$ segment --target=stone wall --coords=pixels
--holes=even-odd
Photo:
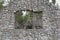
[[[56,18],[55,16],[57,23],[56,21],[57,27],[56,26],[57,30],[56,28],[57,34],[57,39],[60,40],[60,9],[58,10],[56,10]]]
[[[0,16],[0,28],[1,30],[0,30],[0,38],[1,40],[6,40],[7,38],[8,40],[24,40],[27,39],[28,40],[28,37],[30,40],[40,40],[41,39],[41,40],[58,40],[56,39],[57,37],[56,37],[56,27],[58,26],[56,25],[56,20],[55,20],[55,13],[57,13],[55,12],[55,8],[51,5],[49,3],[46,2],[46,0],[39,0],[38,2],[37,0],[11,0],[11,3],[7,7],[3,8],[3,10],[0,13],[1,16]],[[43,29],[42,29],[43,31],[40,31],[40,29],[39,30],[17,30],[17,29],[14,29],[15,26],[14,23],[15,23],[15,16],[14,16],[14,12],[18,10],[26,10],[29,9],[29,10],[38,11],[39,10],[39,11],[43,11],[43,17],[42,18],[44,19],[42,21],[43,21]],[[8,30],[4,30],[4,29],[8,29]],[[25,37],[25,35],[28,35]],[[57,24],[60,22],[58,21],[58,23]],[[9,30],[9,29],[11,29]],[[20,34],[18,35],[18,34]],[[32,35],[30,36],[30,35]],[[31,37],[31,36],[33,36]],[[28,5],[29,5],[29,6]],[[3,29],[3,30],[2,29]],[[31,32],[31,33],[30,33]],[[36,37],[35,37],[36,36]],[[33,38],[32,38],[33,37]]]
[[[14,28],[14,23],[15,23],[15,16],[14,16],[14,12],[18,10],[27,10],[28,9],[28,10],[33,10],[33,11],[43,11],[44,13],[43,13],[43,20],[42,21],[43,21],[43,26],[46,25],[47,27],[53,26],[51,25],[51,22],[49,22],[49,19],[50,21],[54,19],[54,17],[53,17],[55,13],[53,13],[53,16],[51,16],[52,15],[51,11],[55,12],[53,10],[54,10],[54,7],[45,1],[45,0],[34,0],[32,1],[32,0],[25,0],[23,1],[23,0],[21,0],[19,1],[19,0],[16,0],[14,1],[14,0],[11,0],[10,4],[7,7],[3,8],[3,11],[1,11],[1,14],[2,16],[1,16],[1,27],[4,27],[2,28],[3,29],[3,28],[11,28],[11,29]],[[53,24],[56,24],[53,22]],[[44,22],[44,20],[46,21]],[[28,6],[28,5],[30,5]],[[49,18],[49,17],[51,17]],[[44,24],[44,23],[46,23]],[[46,19],[45,18],[46,18]],[[48,22],[49,22],[49,23]],[[46,27],[45,27],[46,28]]]
[[[42,11],[46,8],[44,8],[45,2],[44,0],[32,0],[34,1],[30,0],[23,0],[25,1],[21,0],[11,0],[10,4],[2,9],[4,11],[1,11],[1,24],[0,24],[2,28],[0,29],[8,29],[6,28],[11,29],[13,29],[15,25],[14,26],[15,20],[14,12],[18,10],[28,10],[26,9],[30,10],[37,11]]]
[[[0,30],[0,40],[53,40],[53,35],[52,33],[51,35],[46,33],[41,29],[39,29],[35,30],[37,29],[32,30],[20,29],[21,30],[17,29],[18,30],[14,29],[6,29],[8,30],[4,29],[6,30]]]

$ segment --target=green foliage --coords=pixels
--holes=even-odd
[[[1,1],[0,4],[0,9],[4,8],[3,7],[2,3],[3,5],[3,1]]]
[[[16,17],[16,21],[18,21],[20,23],[23,19],[23,17],[19,15],[14,16]]]
[[[31,20],[33,16],[33,12],[29,12],[28,16],[27,14],[28,18],[27,21],[31,22],[33,20]]]
[[[18,23],[22,23],[24,21],[32,22],[33,12],[29,12],[28,15],[24,16],[20,15],[15,15],[16,20]],[[41,10],[38,14],[41,18],[42,16],[42,12]]]
[[[21,23],[26,20],[27,21],[31,21],[32,16],[33,16],[32,12],[29,12],[29,14],[25,16],[19,15],[15,15],[16,21],[19,23]]]

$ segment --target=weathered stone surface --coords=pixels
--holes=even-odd
[[[10,30],[0,30],[0,36],[1,40],[52,40],[53,39],[53,35],[51,35],[44,33],[44,31],[39,29],[37,30],[33,29],[35,30],[29,30],[19,29],[21,30],[17,29],[19,30],[13,29],[14,30],[8,29]]]
[[[60,13],[59,10],[55,10],[55,7],[52,4],[48,4],[46,1],[46,0],[41,0],[41,1],[40,0],[11,0],[11,3],[8,6],[3,9],[3,11],[0,12],[0,15],[2,15],[0,16],[0,29],[14,29],[15,26],[14,27],[15,17],[14,16],[14,12],[18,10],[27,10],[28,8],[29,10],[33,10],[33,11],[43,11],[43,17],[42,17],[42,21],[43,21],[43,29],[45,33],[42,33],[42,35],[38,35],[38,32],[40,34],[38,30],[37,33],[35,32],[36,30],[32,32],[32,37],[31,36],[24,37],[25,35],[23,36],[23,32],[21,30],[16,31],[16,30],[11,30],[10,32],[9,30],[3,31],[2,32],[0,31],[1,34],[1,38],[0,38],[2,40],[8,39],[8,40],[25,40],[25,39],[30,38],[31,40],[40,40],[41,39],[41,40],[57,40],[55,38],[57,38],[56,36],[57,35],[57,33],[55,33],[56,31],[56,29],[58,30],[58,37],[60,37],[60,19],[59,19],[60,18],[60,15],[58,16],[58,14]],[[21,31],[21,34],[19,33],[20,37],[17,37],[18,36],[18,34],[15,35],[15,33],[18,33],[18,31]],[[25,34],[29,34],[29,30],[28,33]],[[58,29],[57,29],[57,26],[58,26]],[[33,34],[33,33],[36,33],[36,34]],[[47,35],[44,34],[47,33]],[[7,36],[9,36],[8,38]],[[25,38],[25,39],[23,39],[23,38]],[[60,38],[58,38],[60,40]],[[57,13],[57,16],[56,13]],[[37,37],[37,38],[34,38]],[[34,37],[32,38],[32,37]],[[56,12],[57,11],[57,12]],[[55,16],[56,15],[56,16]],[[24,32],[25,33],[25,32]],[[31,33],[30,33],[31,34]],[[36,35],[37,34],[37,35]],[[15,37],[14,37],[15,36]],[[41,36],[42,36],[42,37]],[[51,36],[51,37],[50,37]],[[40,37],[41,37],[41,38]],[[11,38],[11,39],[10,39]],[[21,39],[22,38],[22,39]],[[44,38],[44,39],[43,39]]]

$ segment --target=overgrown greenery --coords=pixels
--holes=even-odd
[[[3,4],[2,6],[3,2],[3,1],[0,0],[0,9],[4,8],[3,7]]]
[[[28,11],[28,15],[25,16],[19,15],[21,12],[17,12],[17,14],[15,14],[15,18],[16,22],[19,22],[17,23],[23,26],[25,22],[29,21],[28,22],[30,23],[26,26],[26,29],[32,29],[33,28],[32,24],[33,25],[32,23],[33,15],[38,14],[37,16],[40,16],[41,19],[43,13],[41,12],[43,11],[38,12],[34,12]],[[19,29],[19,26],[15,27],[18,29]]]
[[[29,14],[25,16],[19,15],[15,15],[16,19],[17,22],[20,23],[26,20],[29,21],[31,21],[32,16],[33,16],[32,12],[29,13]]]
[[[15,15],[15,19],[18,23],[22,23],[23,21],[27,21],[31,22],[32,21],[33,13],[34,12],[29,12],[28,15],[24,16],[20,15]],[[38,14],[41,18],[42,16],[42,12],[41,10]]]

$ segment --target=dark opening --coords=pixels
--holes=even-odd
[[[31,25],[29,26],[30,25],[26,26],[26,29],[33,29],[33,27]]]
[[[29,11],[29,10],[26,11],[29,14],[25,16],[24,17],[22,16],[23,14],[22,14],[22,10],[19,10],[14,13],[15,14],[15,25],[16,25],[15,29],[24,29],[24,27],[26,27],[26,29],[33,29],[34,27],[32,26],[33,25],[32,22],[34,22],[32,20],[34,16],[34,14],[36,16],[36,21],[37,21],[39,20],[42,19],[42,13],[43,13],[43,11],[33,11],[33,10],[31,10]],[[37,26],[35,25],[35,27],[37,29],[43,28],[42,25],[39,25]],[[32,25],[28,25],[30,22]],[[24,24],[27,24],[26,26],[24,26]],[[28,21],[29,23],[27,23]],[[42,22],[40,22],[41,24]],[[24,10],[25,11],[25,10]],[[35,23],[34,24],[35,24]]]

